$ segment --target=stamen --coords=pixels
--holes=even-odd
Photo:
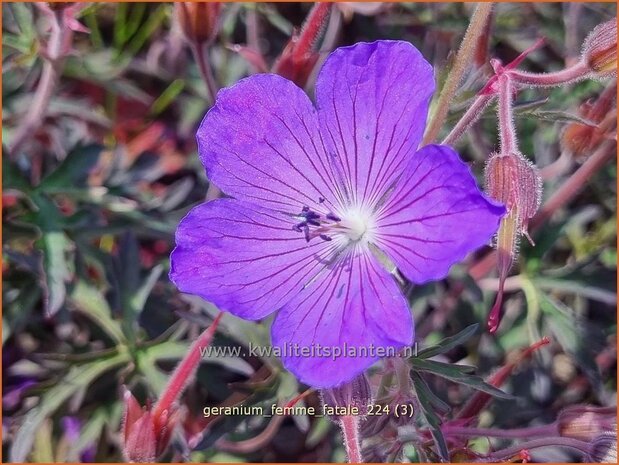
[[[328,214],[327,212],[326,218],[336,222],[340,222],[342,220],[334,214],[330,212]]]
[[[332,238],[328,236],[325,234],[320,234],[319,236],[322,240],[327,241],[332,241]]]

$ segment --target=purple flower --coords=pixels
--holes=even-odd
[[[169,276],[181,291],[198,295],[240,318],[258,320],[278,310],[272,326],[272,341],[283,353],[283,364],[303,382],[318,387],[335,386],[353,378],[380,357],[375,348],[400,348],[412,344],[414,333],[410,310],[389,269],[395,266],[412,282],[421,283],[446,277],[450,266],[487,242],[495,232],[505,209],[482,195],[469,170],[450,147],[430,145],[417,150],[425,125],[429,101],[434,90],[433,68],[409,42],[377,41],[337,49],[326,60],[316,82],[316,107],[295,84],[274,74],[253,75],[218,93],[215,106],[206,115],[197,133],[199,154],[211,181],[233,198],[219,199],[197,206],[179,223]],[[359,356],[328,356],[339,350],[359,349],[366,352]],[[313,350],[313,356],[303,356],[303,351]]]

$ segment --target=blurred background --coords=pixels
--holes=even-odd
[[[297,58],[291,37],[298,33],[313,5],[309,3],[235,3],[206,8],[158,3],[101,3],[52,5],[2,2],[2,227],[3,457],[11,461],[122,461],[120,434],[123,407],[121,386],[128,386],[143,405],[161,392],[171,370],[218,310],[201,299],[179,293],[166,277],[176,224],[192,206],[220,193],[209,184],[196,152],[195,129],[212,103],[212,92],[257,71],[277,71],[312,92],[315,75],[327,53],[337,47],[381,38],[411,41],[434,66],[441,85],[468,24],[474,5],[457,3],[353,3],[334,6],[312,41],[310,53]],[[474,364],[484,379],[509,362],[515,353],[547,335],[552,342],[516,368],[503,387],[516,399],[494,401],[478,416],[481,427],[512,428],[551,423],[565,407],[579,404],[616,405],[616,163],[610,162],[590,177],[574,200],[560,208],[535,231],[536,248],[524,243],[507,287],[504,319],[496,336],[481,331],[441,356],[444,362]],[[181,401],[187,410],[172,447],[161,460],[220,461],[345,461],[336,426],[324,418],[202,417],[204,405],[268,405],[289,399],[305,389],[274,358],[206,358]],[[521,68],[540,73],[560,69],[578,59],[582,42],[593,27],[616,16],[615,3],[509,3],[497,5],[441,134],[445,135],[492,73],[487,61],[494,56],[508,63],[542,36],[546,44],[527,58]],[[516,118],[521,150],[545,171],[545,200],[595,151],[605,135],[590,128],[616,110],[614,82],[583,81],[573,86],[522,91],[517,98]],[[494,297],[497,273],[490,267],[479,271],[488,248],[453,269],[447,280],[407,288],[420,346],[428,346],[477,322],[483,324]],[[497,143],[495,111],[491,107],[456,147],[478,176]],[[249,323],[226,314],[215,337],[214,345],[268,344],[270,320]],[[453,408],[463,404],[472,390],[439,377],[425,379],[436,395]],[[408,460],[419,461],[418,451],[383,424],[384,441],[393,441]],[[482,451],[498,447],[479,437],[467,446]],[[388,452],[376,447],[366,453],[375,460],[389,460]],[[566,451],[548,451],[548,460],[574,460]],[[307,405],[319,405],[317,394],[306,397]]]

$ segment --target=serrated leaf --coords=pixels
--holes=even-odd
[[[430,358],[440,354],[443,354],[465,342],[476,332],[479,326],[478,324],[472,324],[453,336],[444,339],[434,346],[422,350],[418,352],[417,357],[424,359]]]

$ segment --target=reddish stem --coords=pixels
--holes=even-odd
[[[351,415],[343,415],[340,420],[340,424],[347,453],[349,463],[363,463],[361,452],[358,423],[358,417]]]
[[[210,327],[204,330],[197,340],[193,343],[185,357],[179,364],[171,376],[163,393],[155,405],[152,412],[156,427],[164,412],[169,412],[174,402],[178,399],[196,371],[202,356],[201,348],[209,346],[211,342],[223,313],[220,313],[215,319]]]
[[[588,77],[591,71],[588,65],[581,61],[572,66],[556,72],[540,74],[526,72],[513,69],[508,73],[515,83],[519,85],[539,87],[559,86],[575,82]]]
[[[513,87],[509,74],[503,74],[498,78],[499,92],[498,109],[499,131],[501,149],[501,153],[505,155],[510,155],[516,153],[517,149],[516,137],[514,125],[513,108]]]

